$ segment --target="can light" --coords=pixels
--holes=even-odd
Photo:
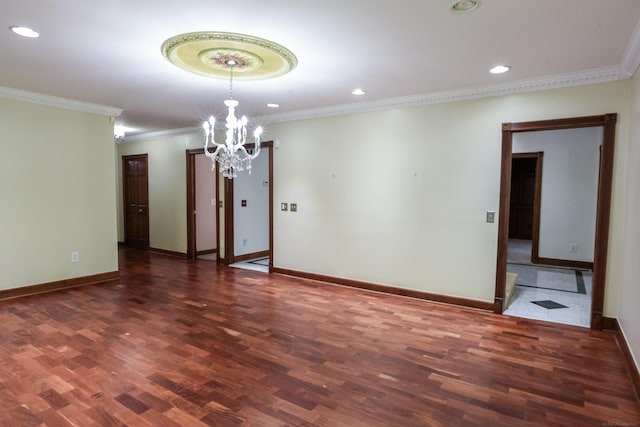
[[[39,33],[30,28],[22,26],[11,26],[9,29],[14,33],[23,37],[32,38],[37,38],[40,36]]]
[[[488,70],[493,74],[499,74],[504,73],[510,70],[511,68],[510,66],[502,65],[498,65]]]
[[[363,89],[357,88],[358,89],[354,89],[352,92],[353,95],[360,96],[366,94],[366,93]]]

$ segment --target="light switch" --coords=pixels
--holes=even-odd
[[[495,221],[495,212],[493,211],[487,211],[486,214],[486,222],[489,223],[494,223]]]
[[[286,203],[281,203],[281,211],[287,211],[288,209],[288,204]]]

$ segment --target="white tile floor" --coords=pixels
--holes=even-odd
[[[266,258],[262,258],[254,260],[250,260],[248,261],[235,263],[230,265],[232,267],[250,270],[263,272],[268,273],[269,271],[268,263],[270,258]]]
[[[560,323],[586,327],[590,327],[590,317],[592,293],[592,285],[591,276],[587,271],[583,276],[586,294],[547,289],[520,286],[516,286],[515,294],[504,314],[514,316]],[[531,302],[544,300],[550,300],[567,306],[567,308],[547,309]],[[520,252],[522,243],[520,240],[518,249]]]
[[[542,320],[585,327],[589,327],[590,323],[591,295],[591,277],[585,274],[584,277],[585,288],[587,293],[583,294],[536,288],[517,286],[514,297],[504,313],[506,315]],[[567,306],[567,308],[547,309],[539,306],[530,301],[540,301],[542,300],[550,300]]]

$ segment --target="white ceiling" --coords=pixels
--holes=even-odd
[[[413,100],[437,100],[507,88],[527,89],[628,78],[640,63],[640,37],[635,29],[640,17],[640,0],[482,0],[481,6],[473,13],[455,14],[449,9],[454,0],[239,0],[224,3],[211,0],[160,1],[156,0],[0,0],[0,86],[123,109],[118,121],[136,133],[196,126],[211,113],[223,114],[222,100],[228,96],[228,81],[197,76],[177,68],[164,58],[159,48],[165,39],[181,33],[200,31],[227,31],[262,37],[283,45],[295,53],[300,64],[289,75],[271,80],[234,82],[234,98],[239,99],[241,112],[271,120],[325,114],[334,111],[354,111]],[[37,39],[20,38],[7,29],[13,25],[30,26],[42,35]],[[512,71],[501,75],[488,74],[489,67],[502,63],[512,66]],[[358,98],[350,93],[358,86],[368,93]],[[281,104],[278,110],[266,108],[269,102]]]

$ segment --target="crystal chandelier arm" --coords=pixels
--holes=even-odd
[[[252,155],[248,155],[249,159],[252,160],[256,158],[259,155],[261,146],[261,142],[260,137],[263,131],[262,127],[258,126],[254,131],[254,143],[255,147]]]

